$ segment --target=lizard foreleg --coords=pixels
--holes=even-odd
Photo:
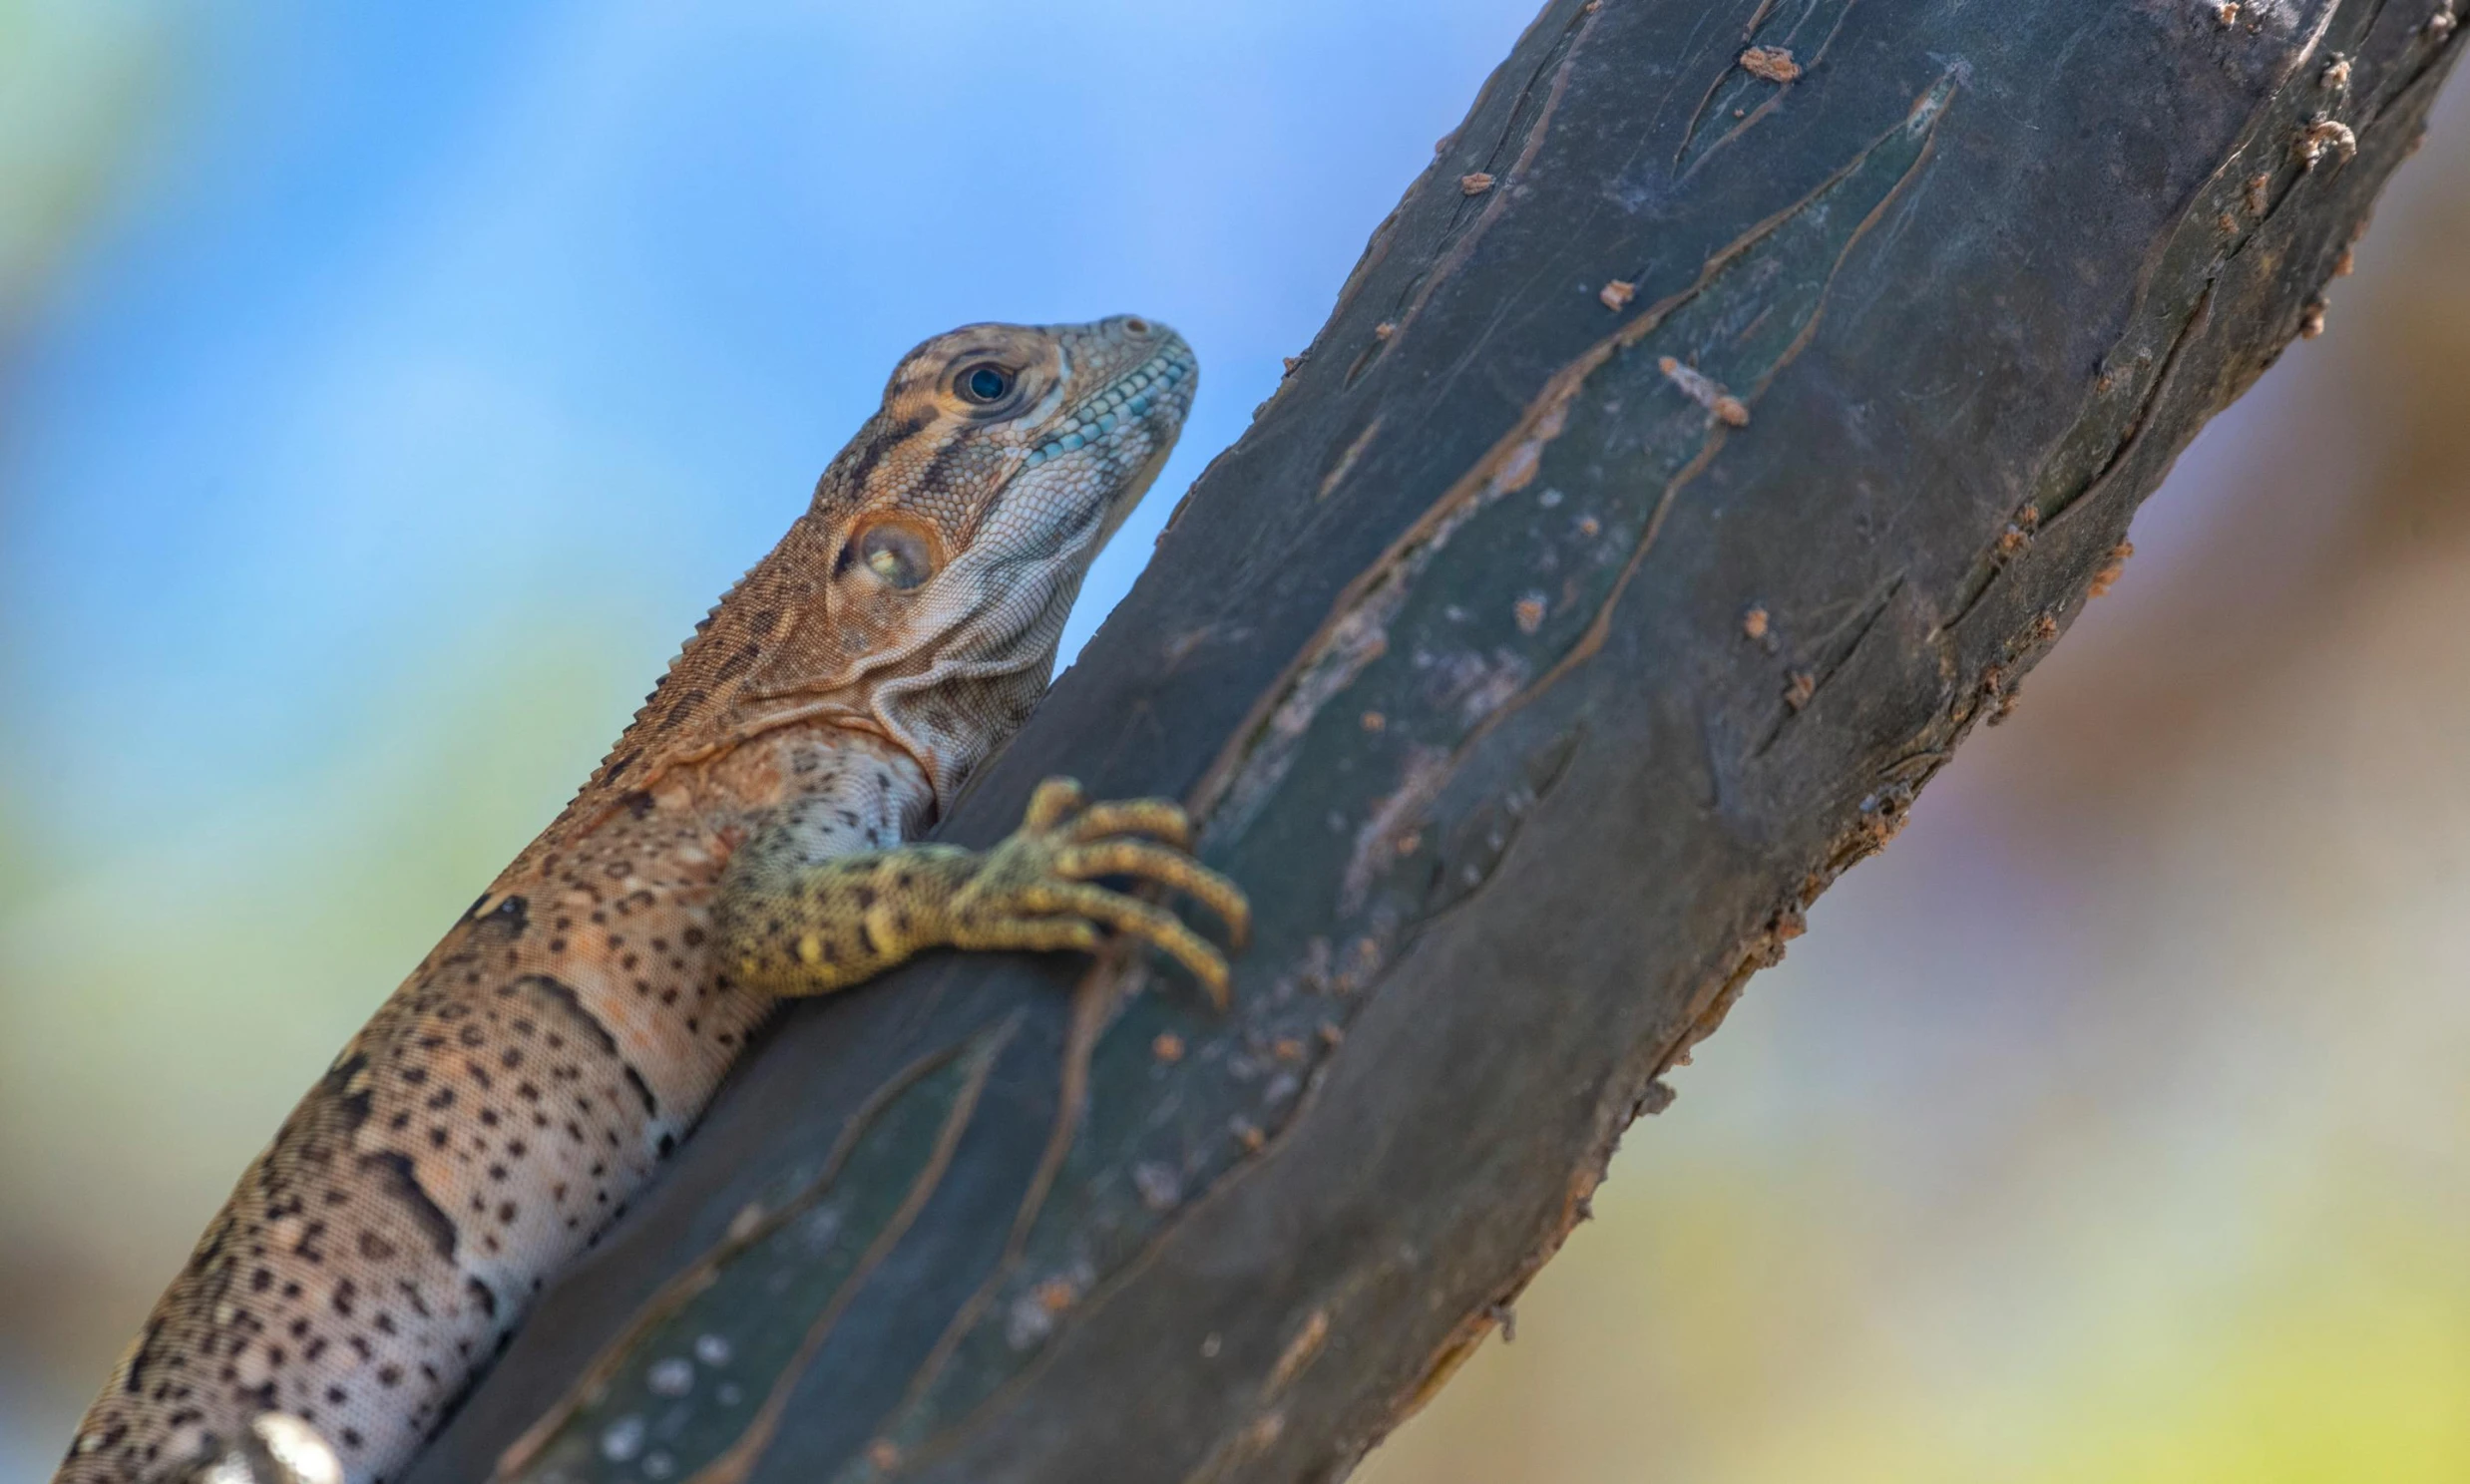
[[[1108,931],[1153,943],[1185,965],[1223,1007],[1229,970],[1223,952],[1168,911],[1133,895],[1095,884],[1097,878],[1124,877],[1182,890],[1219,914],[1239,946],[1248,927],[1248,903],[1235,885],[1189,857],[1190,824],[1180,806],[1157,799],[1088,804],[1070,779],[1050,779],[1038,786],[1020,830],[984,854],[930,842],[803,864],[757,840],[740,852],[723,880],[715,916],[722,960],[745,986],[783,995],[820,994],[859,983],[929,948],[1095,951]]]

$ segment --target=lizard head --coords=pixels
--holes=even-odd
[[[760,703],[831,696],[833,711],[888,736],[918,758],[944,805],[980,760],[1016,728],[1046,684],[1065,616],[1091,560],[1157,475],[1179,434],[1197,382],[1196,360],[1181,336],[1156,321],[1125,315],[1072,326],[969,325],[927,340],[899,362],[879,409],[826,470],[805,523],[806,558],[825,573],[786,642],[772,645],[747,697]]]
[[[903,629],[936,627],[931,615],[999,573],[1008,589],[1023,579],[1023,563],[1051,563],[1070,585],[1147,488],[1179,435],[1196,380],[1196,362],[1181,336],[1156,322],[1127,314],[1076,326],[970,325],[932,338],[905,356],[887,384],[883,405],[824,474],[814,511],[842,540],[833,564],[834,622],[851,626],[853,647],[874,650],[897,640]]]
[[[844,726],[884,736],[918,760],[940,810],[1028,714],[1049,677],[1063,623],[1090,562],[1155,477],[1179,433],[1198,378],[1191,348],[1170,328],[1132,315],[1069,326],[969,325],[925,341],[901,360],[880,407],[824,471],[808,511],[710,613],[586,790],[642,789],[675,759],[705,757],[775,727],[806,723]]]

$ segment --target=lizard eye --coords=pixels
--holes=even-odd
[[[929,545],[918,533],[900,525],[886,524],[873,527],[861,535],[853,545],[859,560],[886,585],[900,589],[914,588],[933,574],[934,562]]]
[[[1013,373],[994,362],[980,362],[962,369],[955,377],[955,389],[964,400],[981,405],[991,404],[1000,400],[1012,390],[1015,380]]]

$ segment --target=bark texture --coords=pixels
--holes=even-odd
[[[982,845],[1010,830],[1036,779],[1068,772],[1100,796],[1181,795],[1207,819],[1203,856],[1252,891],[1260,922],[1224,1016],[1157,964],[944,956],[790,1016],[629,1221],[546,1301],[414,1479],[871,1481],[1333,1480],[1443,1379],[1579,1219],[1622,1128],[1668,1097],[1655,1078],[1708,1032],[1836,875],[1891,838],[1915,792],[2078,613],[2177,451],[2323,312],[2320,298],[2462,42],[2437,0],[1553,0],[1372,242],[1311,351],[1181,507],[1144,578],[943,832]]]

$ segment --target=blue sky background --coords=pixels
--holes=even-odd
[[[1183,447],[1086,586],[1072,644],[1129,585],[1167,509],[1311,337],[1367,237],[1529,18],[1524,0],[1260,0],[1184,6],[1077,0],[892,7],[779,0],[401,7],[0,0],[0,1479],[39,1478],[88,1396],[244,1162],[352,1028],[585,776],[707,604],[776,539],[909,344],[961,321],[1154,314],[1190,336],[1204,373]],[[2031,678],[2014,720],[1971,741],[1887,856],[1852,874],[1684,1074],[1677,1106],[1632,1136],[1587,1226],[1521,1301],[1517,1343],[1491,1346],[1374,1462],[1373,1484],[1850,1481],[2453,1481],[2470,1474],[2470,789],[2458,739],[2470,733],[2470,432],[2458,391],[2470,362],[2470,108],[2459,84],[2308,340],[2209,431],[2138,520],[2128,574]]]
[[[527,623],[675,635],[777,535],[910,343],[967,319],[1058,320],[1132,309],[1176,322],[1203,350],[1207,392],[1166,489],[1230,439],[1313,328],[1369,232],[1525,20],[1495,0],[1419,4],[794,6],[729,0],[705,5],[442,5],[392,12],[276,4],[155,21],[155,88],[101,209],[21,342],[0,478],[13,510],[1,577],[36,817],[76,795],[76,834],[114,837],[157,811],[288,774],[329,750],[360,708],[444,644],[536,645]],[[107,801],[78,786],[86,740],[137,710],[179,721],[130,736]],[[1091,583],[1093,614],[1129,583],[1167,503],[1151,502]]]

